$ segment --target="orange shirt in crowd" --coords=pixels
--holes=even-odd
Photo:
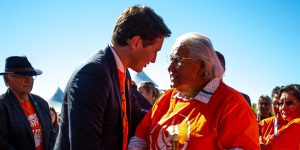
[[[264,150],[299,150],[300,148],[300,118],[296,118],[296,119],[291,120],[288,124],[284,126],[279,130],[278,131],[278,136],[276,137],[272,137],[270,141],[268,141]]]
[[[43,150],[42,133],[41,125],[34,109],[30,100],[28,100],[24,102],[20,102],[21,105],[26,115],[30,125],[32,129],[33,136],[35,144],[36,150]]]
[[[263,139],[262,143],[267,143],[271,138],[274,134],[275,124],[275,118],[277,117],[273,116],[262,120],[260,123],[261,135]],[[284,124],[282,122],[284,121],[281,121],[281,123],[277,122],[277,134],[280,129],[281,129]]]
[[[260,149],[259,142],[258,128],[255,116],[248,104],[241,94],[218,80],[213,80],[203,89],[213,94],[211,95],[206,92],[200,92],[194,99],[190,100],[181,99],[178,95],[180,92],[175,89],[171,89],[165,92],[163,96],[158,100],[144,118],[137,128],[135,138],[146,142],[147,149],[170,149],[173,144],[173,139],[175,136],[179,138],[179,145],[180,149],[228,149],[232,148],[255,149],[255,150]]]

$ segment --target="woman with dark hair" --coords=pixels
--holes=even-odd
[[[271,93],[272,99],[272,107],[274,115],[274,116],[264,119],[263,120],[259,122],[260,136],[261,136],[260,139],[261,144],[263,144],[270,139],[273,135],[278,133],[278,129],[279,131],[282,127],[283,126],[287,124],[287,121],[283,120],[283,119],[279,111],[279,104],[278,104],[280,97],[280,91],[281,87],[277,86],[272,90],[272,95]]]
[[[300,85],[296,84],[291,84],[284,87],[280,90],[280,98],[278,102],[279,110],[281,115],[284,120],[288,122],[287,125],[283,126],[279,131],[278,129],[278,133],[273,135],[270,140],[266,142],[266,146],[262,149],[270,149],[274,150],[278,149],[300,149],[300,135],[299,137],[300,129]]]
[[[54,107],[50,107],[49,109],[50,109],[51,118],[52,120],[52,124],[55,130],[56,135],[57,135],[59,130],[58,121],[58,117],[57,112],[56,112]]]

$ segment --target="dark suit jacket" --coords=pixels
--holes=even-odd
[[[246,94],[245,93],[241,93],[247,102],[250,106],[251,108],[251,101],[250,97]]]
[[[18,100],[12,92],[9,89],[6,93],[0,96],[0,149],[3,150],[13,149],[22,150],[35,150],[35,146],[34,139],[31,127],[25,113],[22,108]],[[45,100],[38,96],[33,94],[29,94],[30,100],[32,103],[42,129],[43,142],[45,150],[52,150],[54,146],[55,140],[55,134],[54,129],[51,122],[51,118],[48,104]]]
[[[111,150],[122,150],[122,126],[121,97],[117,67],[111,48],[107,47],[105,49],[100,51],[97,53],[85,63],[77,68],[70,79],[64,93],[64,100],[61,113],[61,118],[60,129],[54,149],[65,150],[73,149],[90,150],[104,149]],[[127,70],[126,89],[127,109],[129,128],[129,133],[134,134],[136,126],[143,117],[140,108],[135,99],[129,99],[132,93],[130,90],[131,85],[129,72]]]

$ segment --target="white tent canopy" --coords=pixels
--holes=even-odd
[[[63,91],[58,87],[56,91],[52,97],[48,100],[49,107],[54,107],[57,112],[60,112],[61,111],[61,107],[63,102]]]
[[[131,70],[129,70],[131,75],[132,80],[135,81],[136,85],[137,85],[144,81],[149,81],[153,83],[155,83],[153,84],[157,87],[159,86],[148,76],[147,75],[144,71],[142,71],[138,73],[135,72]]]
[[[57,112],[60,112],[61,110],[62,105],[63,101],[63,96],[64,94],[62,90],[58,87],[56,91],[52,97],[48,100],[48,103],[50,107],[54,107]],[[137,85],[142,82],[145,81],[150,81],[157,87],[158,87],[156,83],[144,72],[143,71],[138,73],[135,72],[129,69],[132,79]]]

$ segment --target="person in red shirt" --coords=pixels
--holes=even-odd
[[[277,135],[279,130],[283,127],[282,126],[287,124],[287,121],[284,121],[281,115],[280,116],[278,101],[279,103],[280,89],[282,89],[278,86],[276,86],[272,91],[272,95],[271,93],[272,99],[272,105],[274,116],[264,119],[259,123],[260,129],[261,139],[260,137],[260,142],[262,145],[263,146],[266,142],[270,140],[270,139],[273,135]]]
[[[136,129],[136,134],[130,141],[128,148],[131,150],[148,149],[233,149],[259,149],[258,128],[254,113],[242,95],[237,91],[223,83],[221,79],[224,71],[217,57],[210,40],[206,37],[197,33],[188,33],[179,37],[176,41],[172,49],[170,63],[168,69],[170,76],[172,88],[168,90],[162,95],[148,112]]]
[[[288,122],[287,124],[283,126],[279,129],[277,134],[274,133],[266,143],[266,145],[262,147],[264,148],[262,149],[269,150],[299,150],[300,148],[300,135],[299,137],[300,129],[300,85],[298,84],[289,84],[291,85],[284,86],[280,91],[280,98],[278,102],[279,110],[283,120]]]
[[[34,80],[34,76],[39,75],[43,72],[37,69],[33,68],[28,60],[26,56],[11,56],[6,59],[5,72],[0,73],[0,75],[4,75],[4,81],[8,88],[7,92],[0,96],[0,149],[3,150],[7,149],[26,150],[52,150],[54,146],[55,140],[55,133],[54,129],[52,125],[49,107],[47,102],[42,98],[37,95],[30,93],[33,87]]]
[[[220,52],[219,51],[215,51],[220,62],[224,70],[225,73],[226,70],[226,63],[224,55]],[[241,92],[242,96],[243,95],[245,99],[248,103],[251,108],[251,101],[250,97],[246,94]]]

